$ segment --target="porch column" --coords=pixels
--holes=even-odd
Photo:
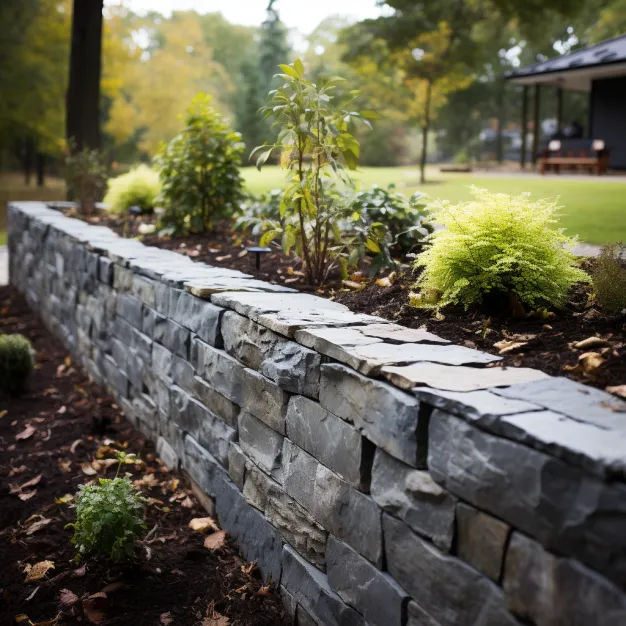
[[[526,164],[527,140],[528,114],[528,88],[525,84],[522,89],[522,109],[521,132],[521,144],[520,165],[521,169],[524,169]]]
[[[534,126],[533,130],[532,151],[531,159],[534,167],[537,161],[537,154],[540,135],[540,131],[539,127],[540,121],[540,86],[537,82],[534,89],[533,112]]]

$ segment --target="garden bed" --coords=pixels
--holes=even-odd
[[[244,563],[229,544],[213,551],[203,546],[206,536],[187,527],[191,519],[207,517],[184,476],[169,471],[156,457],[150,443],[129,424],[111,398],[74,365],[63,346],[49,334],[13,287],[0,288],[0,333],[21,333],[30,339],[36,350],[36,367],[27,392],[18,399],[0,399],[0,623],[44,624],[159,625],[192,626],[276,625],[285,623],[279,598],[258,577],[253,566]],[[75,518],[68,495],[76,492],[78,486],[99,477],[114,477],[116,464],[107,462],[112,453],[104,445],[137,453],[142,462],[124,467],[150,499],[147,514],[148,537],[136,562],[122,566],[99,563],[78,564],[71,561],[76,551],[70,542],[72,532],[64,526]],[[25,583],[27,566],[47,561],[55,564],[42,579]]]
[[[348,288],[338,275],[332,276],[327,285],[316,293],[347,305],[352,311],[380,316],[411,328],[421,327],[455,343],[502,356],[504,366],[537,368],[553,376],[561,375],[603,389],[626,384],[626,319],[607,315],[592,305],[590,285],[579,285],[571,292],[568,304],[564,309],[546,317],[535,316],[519,319],[489,314],[477,308],[466,311],[460,307],[447,307],[440,316],[430,311],[409,306],[409,295],[418,276],[409,269],[391,274],[390,281],[367,280],[365,266],[362,272],[353,275]],[[262,257],[260,270],[256,270],[254,255],[246,252],[246,248],[258,244],[240,232],[232,233],[232,222],[220,223],[208,234],[160,239],[157,234],[139,235],[139,224],[152,222],[149,217],[131,218],[127,221],[105,213],[100,213],[89,222],[108,226],[122,236],[139,237],[144,244],[172,250],[213,266],[226,267],[239,270],[271,283],[282,284],[304,291],[310,291],[301,267],[301,260],[278,249]],[[594,261],[590,259],[584,262],[589,270]],[[612,391],[626,393],[624,388]],[[598,341],[584,341],[593,338]]]

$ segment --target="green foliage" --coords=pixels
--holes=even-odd
[[[160,169],[159,173],[162,185],[160,202],[164,203],[166,210],[161,222],[162,232],[169,234],[192,232],[207,232],[212,220],[231,215],[242,196],[242,181],[239,170],[244,145],[241,141],[241,135],[231,130],[218,112],[210,106],[211,96],[200,94],[193,99],[185,115],[185,126],[182,132],[168,144],[162,147],[156,161]]]
[[[626,245],[622,243],[604,245],[594,263],[591,273],[595,298],[599,306],[609,312],[617,314],[626,311]]]
[[[279,223],[281,219],[280,212],[281,201],[283,193],[281,189],[273,189],[267,194],[263,194],[259,195],[249,194],[245,201],[241,203],[239,214],[235,222],[235,228],[247,231],[249,231],[252,236],[257,237],[263,233],[264,225],[270,222]]]
[[[360,113],[347,108],[358,97],[358,92],[351,92],[348,100],[340,107],[335,104],[334,88],[344,79],[333,76],[319,86],[306,80],[302,61],[298,59],[291,65],[279,65],[281,86],[271,92],[266,106],[261,109],[264,118],[273,117],[280,130],[276,143],[257,147],[252,154],[259,170],[276,150],[281,153],[281,163],[287,170],[287,185],[283,193],[279,208],[280,220],[267,220],[262,227],[261,245],[267,245],[271,240],[280,238],[284,253],[294,250],[303,260],[309,284],[316,286],[322,284],[332,269],[339,265],[344,272],[369,250],[380,253],[379,234],[370,231],[357,211],[351,210],[355,194],[355,186],[347,170],[356,168],[360,151],[359,143],[349,131],[349,125],[352,120],[360,120],[368,124],[369,113]]]
[[[80,486],[76,506],[76,522],[67,525],[75,531],[71,542],[78,548],[77,560],[89,557],[102,557],[116,562],[133,555],[135,548],[135,540],[139,538],[146,527],[144,521],[144,509],[146,501],[129,479],[117,477],[113,479],[99,479],[97,484]]]
[[[0,393],[5,393],[11,395],[15,395],[23,391],[34,366],[33,359],[33,349],[29,340],[22,335],[16,334],[10,335],[0,335]]]
[[[446,227],[431,234],[430,247],[417,258],[416,265],[425,268],[417,284],[422,290],[418,303],[427,306],[435,304],[440,307],[450,304],[463,304],[466,308],[475,303],[483,303],[485,297],[498,297],[503,295],[533,309],[545,309],[564,306],[569,289],[577,282],[589,280],[585,272],[577,267],[577,259],[570,251],[576,240],[566,236],[561,229],[556,228],[558,207],[555,201],[545,200],[532,201],[528,192],[517,196],[489,193],[486,189],[471,188],[475,201],[452,206],[448,203],[441,203],[433,210],[432,221]]]
[[[427,214],[423,194],[416,192],[408,199],[403,195],[395,190],[395,185],[390,184],[387,189],[375,185],[370,189],[358,193],[352,206],[354,210],[362,214],[368,224],[373,224],[377,222],[384,224],[392,238],[392,245],[396,253],[408,253],[417,245],[421,243],[423,238],[432,231],[432,226],[425,222]]]
[[[71,145],[70,151],[65,160],[65,172],[67,188],[71,197],[79,202],[81,213],[88,215],[93,211],[96,202],[101,201],[105,192],[108,178],[108,169],[103,151],[86,148],[79,150],[73,150]]]
[[[139,206],[144,213],[152,211],[156,204],[156,200],[160,193],[161,187],[158,172],[147,166],[142,164],[125,174],[109,180],[107,193],[103,201],[108,205],[108,210],[117,214],[124,214],[132,206]]]

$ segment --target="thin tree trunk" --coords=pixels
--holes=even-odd
[[[33,156],[34,150],[33,143],[31,139],[27,139],[25,142],[23,160],[24,180],[26,187],[30,186],[31,177],[33,161]]]
[[[504,79],[500,79],[501,81],[500,90],[498,96],[498,115],[497,122],[498,126],[497,128],[496,151],[496,160],[501,164],[504,160],[504,144],[503,140],[504,120],[505,113],[504,109],[505,93],[505,86]]]
[[[37,182],[37,186],[41,188],[44,187],[45,179],[45,156],[43,153],[37,152],[36,157],[36,166]]]
[[[84,148],[99,149],[101,144],[100,129],[100,88],[102,45],[103,0],[73,0],[72,33],[69,78],[69,83],[67,92],[66,131],[68,141],[72,141],[75,149],[80,150]]]
[[[424,114],[424,121],[422,127],[422,150],[420,162],[420,184],[425,184],[425,170],[427,158],[428,139],[428,135],[430,124],[430,110],[431,104],[432,82],[429,80],[427,84],[426,100]]]

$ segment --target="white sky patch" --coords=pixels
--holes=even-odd
[[[377,7],[377,0],[315,0],[311,3],[300,0],[280,0],[275,4],[284,23],[291,29],[297,29],[300,33],[309,34],[326,17],[339,14],[358,20],[377,17],[386,9]],[[126,0],[125,4],[134,11],[140,13],[152,10],[168,15],[174,10],[195,10],[201,13],[221,12],[229,22],[251,26],[259,26],[264,19],[268,0]],[[105,5],[118,5],[121,0],[105,0]]]

